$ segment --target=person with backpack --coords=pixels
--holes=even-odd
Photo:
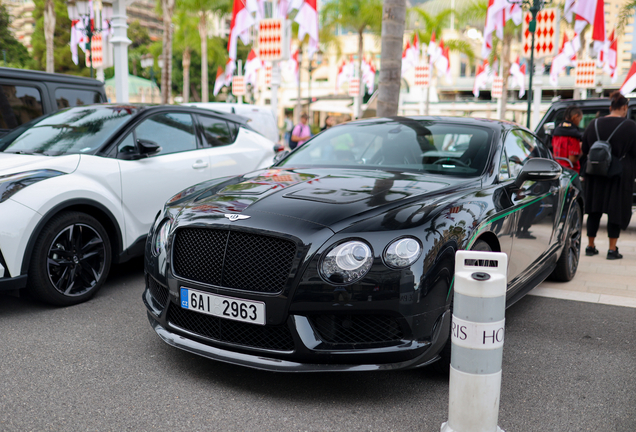
[[[587,227],[588,245],[585,252],[588,257],[599,253],[595,246],[595,239],[602,215],[607,213],[609,245],[607,259],[612,260],[624,258],[618,251],[617,242],[621,229],[625,230],[629,225],[632,213],[632,199],[634,180],[636,176],[636,122],[625,118],[628,111],[628,100],[618,90],[610,95],[610,115],[592,121],[585,130],[582,141],[582,153],[587,156],[584,185],[585,213],[588,214]]]
[[[564,121],[555,128],[552,134],[552,139],[553,153],[555,158],[563,158],[555,160],[564,167],[572,169],[580,174],[581,168],[580,162],[581,152],[581,140],[584,132],[578,127],[582,119],[583,115],[582,111],[579,107],[572,105],[565,110]],[[571,166],[565,159],[570,160]]]
[[[311,137],[311,132],[310,128],[308,124],[308,116],[305,112],[301,116],[301,123],[296,125],[292,130],[289,146],[293,150],[297,147],[301,146],[305,142]]]

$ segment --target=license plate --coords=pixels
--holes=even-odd
[[[181,299],[181,307],[185,309],[232,320],[262,325],[265,325],[265,304],[261,302],[252,301],[212,294],[185,288],[180,289]]]

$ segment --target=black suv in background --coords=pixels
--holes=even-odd
[[[0,136],[4,135],[13,129],[40,116],[65,108],[95,103],[108,102],[103,83],[97,80],[89,78],[27,70],[0,67]]]
[[[556,125],[563,121],[566,108],[571,105],[576,105],[582,109],[583,117],[579,126],[584,130],[594,118],[605,116],[609,114],[610,102],[608,98],[603,99],[569,100],[560,100],[552,104],[547,112],[540,122],[535,131],[536,135],[546,142],[546,135],[551,134]],[[636,99],[629,99],[629,109],[626,117],[636,121]],[[636,204],[636,182],[634,186],[633,202]]]

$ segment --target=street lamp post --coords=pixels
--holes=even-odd
[[[507,0],[511,3],[519,4],[523,7],[527,8],[532,15],[532,18],[528,25],[528,29],[531,34],[531,51],[529,71],[529,83],[527,95],[527,117],[526,126],[530,129],[531,121],[532,100],[533,92],[533,86],[532,88],[534,69],[535,35],[537,20],[537,14],[543,9],[545,5],[551,3],[551,0],[523,0],[519,1],[511,0]]]
[[[94,73],[92,53],[92,37],[96,34],[100,33],[106,29],[101,29],[101,20],[102,0],[95,1],[77,0],[74,2],[78,14],[83,24],[82,32],[87,36],[88,40],[87,48],[88,52],[90,68],[90,77],[94,79]]]
[[[308,64],[307,69],[309,74],[308,89],[308,108],[307,113],[309,117],[309,123],[312,124],[311,107],[311,85],[313,68],[313,56],[308,59]],[[297,60],[298,60],[299,69],[298,90],[298,106],[300,107],[301,102],[300,101],[301,96],[300,89],[300,75],[302,68],[302,59],[303,57],[302,52],[299,51]],[[316,63],[318,67],[321,64],[323,59],[323,54],[321,50],[316,53]]]

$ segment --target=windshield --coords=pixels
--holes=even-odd
[[[373,123],[353,123],[332,128],[325,131],[297,149],[281,162],[277,166],[298,167],[329,167],[338,166],[413,171],[456,176],[479,176],[484,170],[487,163],[492,141],[492,131],[487,128],[456,123],[445,123],[429,120],[416,120],[402,118]]]
[[[101,147],[108,138],[123,124],[130,119],[137,109],[118,106],[86,106],[62,110],[34,123],[20,133],[11,133],[0,140],[0,149],[7,153],[58,155],[78,153],[89,153]]]

